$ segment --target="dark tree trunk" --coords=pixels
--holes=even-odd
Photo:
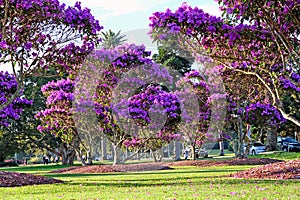
[[[191,150],[192,156],[192,160],[196,160],[196,154],[195,149],[196,151],[195,146],[195,144],[191,145],[192,149]],[[199,150],[200,152],[200,149]]]
[[[104,137],[104,133],[102,136],[101,145],[101,150],[102,160],[107,160],[107,140],[105,136]]]
[[[157,154],[154,150],[150,149],[150,151],[153,157],[155,163],[156,162],[161,162],[162,160],[162,151],[160,148],[157,152]]]
[[[238,133],[238,137],[236,141],[236,143],[234,143],[234,147],[235,155],[236,158],[243,158],[245,157],[244,148],[244,137],[243,126],[242,119],[239,117],[237,124]]]
[[[61,145],[60,147],[60,151],[62,159],[62,164],[65,165],[73,165],[74,163],[74,159],[76,154],[75,150],[71,150],[67,148],[66,149],[66,145]]]
[[[65,165],[72,165],[74,164],[74,160],[76,155],[76,149],[78,148],[79,144],[79,142],[75,144],[75,149],[72,145],[72,147],[69,147],[67,143],[62,142],[59,147],[59,152],[62,158],[62,164]]]
[[[267,131],[267,137],[266,150],[269,151],[273,151],[277,149],[277,133],[275,129],[268,128]]]
[[[174,150],[175,160],[180,160],[181,151],[180,150],[180,141],[174,141]]]

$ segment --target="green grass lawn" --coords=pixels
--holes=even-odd
[[[0,188],[0,199],[6,200],[17,199],[19,200],[66,199],[70,200],[85,199],[162,199],[238,199],[300,199],[300,182],[289,180],[285,181],[273,180],[257,180],[235,179],[225,176],[231,173],[249,168],[254,166],[238,166],[216,167],[205,168],[189,167],[177,167],[173,170],[156,171],[148,172],[118,173],[102,174],[46,174],[46,172],[64,167],[60,165],[51,165],[45,166],[41,165],[39,166],[30,166],[11,168],[1,168],[1,170],[22,172],[38,174],[42,174],[65,181],[63,184],[41,185],[7,188]]]
[[[279,151],[277,152],[266,152],[253,156],[249,156],[249,158],[255,157],[258,158],[269,158],[283,160],[289,160],[300,159],[300,153],[298,152],[289,152],[291,153]]]

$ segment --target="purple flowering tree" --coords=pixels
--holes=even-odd
[[[11,124],[11,120],[18,120],[23,110],[26,106],[30,106],[33,102],[23,97],[18,97],[13,101],[9,104],[9,105],[2,109],[0,109],[0,127],[7,127]],[[18,83],[13,75],[8,73],[9,72],[4,72],[0,71],[0,104],[4,104],[8,102],[11,97],[12,96],[13,96],[18,87]]]
[[[98,50],[89,56],[86,65],[81,69],[75,82],[75,100],[76,112],[80,112],[83,111],[82,115],[77,116],[76,122],[80,123],[82,117],[84,118],[86,112],[91,113],[96,112],[97,123],[100,128],[99,135],[101,131],[112,144],[114,151],[114,165],[123,162],[121,158],[121,148],[124,141],[131,134],[125,132],[123,127],[119,127],[119,122],[114,113],[115,102],[113,102],[114,97],[114,93],[123,75],[131,69],[147,63],[151,63],[151,60],[146,57],[150,56],[150,52],[146,51],[144,46],[139,46],[131,44],[124,44],[126,45],[119,46],[114,49],[104,49]],[[85,125],[81,123],[78,125],[82,127]]]
[[[35,117],[41,121],[41,125],[38,126],[38,130],[41,132],[51,134],[59,138],[63,141],[60,144],[58,153],[62,158],[62,164],[73,164],[76,152],[79,148],[80,144],[80,139],[77,132],[73,119],[73,115],[72,102],[74,98],[73,92],[74,88],[74,84],[72,80],[68,78],[57,81],[52,81],[48,83],[42,87],[42,93],[47,99],[46,106],[47,104],[47,109],[44,110],[37,113]]]
[[[268,151],[276,150],[277,148],[277,131],[278,127],[282,125],[286,120],[276,108],[270,104],[258,102],[257,103],[253,103],[248,106],[246,106],[245,111],[245,121],[258,130],[256,135],[254,137],[250,135],[249,135],[251,142],[252,143],[258,140],[262,137],[263,133],[267,133],[267,138],[266,147]],[[251,131],[247,134],[251,134]]]
[[[182,134],[184,139],[188,142],[191,147],[192,159],[195,160],[196,158],[195,150],[197,146],[200,149],[205,142],[212,142],[214,138],[210,135],[209,130],[210,121],[211,115],[211,111],[209,97],[209,89],[207,84],[201,75],[199,71],[192,70],[191,72],[187,72],[177,83],[178,85],[182,85],[186,86],[182,88],[182,90],[176,92],[176,95],[181,96],[180,100],[185,102],[181,102],[182,111],[181,116],[181,122],[179,125],[179,129]],[[184,106],[190,106],[194,108],[188,109]]]
[[[173,12],[169,9],[164,12],[155,12],[151,18],[151,32],[153,39],[163,42],[171,35],[176,34],[180,34],[179,43],[191,51],[195,57],[211,57],[216,65],[222,65],[224,69],[228,69],[233,71],[242,73],[247,76],[252,77],[267,91],[270,98],[270,102],[281,114],[286,119],[300,127],[300,121],[295,116],[297,109],[294,108],[288,109],[283,105],[283,99],[287,93],[294,96],[294,102],[299,101],[300,82],[299,67],[299,28],[298,9],[300,2],[292,0],[276,1],[259,1],[251,0],[243,1],[229,0],[231,1],[220,0],[219,2],[224,13],[224,18],[215,17],[208,14],[196,7],[191,9],[186,3]]]
[[[241,158],[246,157],[251,146],[255,141],[261,138],[262,133],[267,132],[267,138],[275,138],[275,139],[266,141],[268,146],[272,146],[276,145],[276,131],[275,128],[285,121],[285,120],[277,109],[271,105],[271,97],[264,87],[259,84],[258,80],[251,76],[247,76],[242,73],[229,70],[222,70],[222,75],[224,86],[226,87],[228,104],[227,107],[227,121],[228,125],[233,127],[235,134],[231,134],[231,140],[236,157]],[[254,137],[251,133],[254,128],[259,130],[259,133]],[[246,144],[248,148],[244,152],[244,144]],[[268,131],[272,129],[274,131]]]
[[[102,28],[99,23],[91,14],[90,9],[84,8],[77,2],[74,7],[68,7],[57,0],[38,0],[34,1],[28,0],[0,0],[0,11],[1,15],[0,24],[0,64],[4,64],[11,68],[18,84],[17,90],[5,103],[0,104],[0,109],[2,109],[10,104],[13,100],[17,98],[22,90],[25,78],[31,75],[38,76],[43,75],[47,76],[47,70],[51,67],[57,68],[57,75],[63,68],[70,71],[78,66],[99,42],[99,37],[98,33]]]
[[[128,148],[134,149],[134,144],[132,140],[142,141],[140,143],[136,142],[136,147],[142,146],[145,152],[146,151],[150,150],[155,162],[158,162],[162,160],[162,154],[161,150],[164,145],[169,143],[172,141],[181,139],[181,134],[178,133],[178,125],[180,121],[180,116],[181,112],[180,108],[180,104],[176,95],[172,92],[168,92],[166,88],[161,85],[155,84],[150,84],[143,87],[139,88],[133,96],[128,99],[129,109],[129,114],[133,121],[138,126],[138,130],[133,134],[134,137],[131,141],[127,139],[123,144]]]

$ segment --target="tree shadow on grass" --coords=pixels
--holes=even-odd
[[[187,177],[185,178],[178,178],[154,179],[122,180],[118,180],[102,181],[98,182],[94,180],[89,183],[75,182],[70,182],[66,183],[66,184],[74,186],[85,186],[89,187],[89,186],[93,187],[97,186],[114,187],[121,187],[125,188],[136,187],[154,187],[169,186],[173,186],[204,185],[208,185],[212,184],[212,182],[211,177],[204,177],[199,178]],[[267,184],[282,184],[283,180],[253,180],[237,179],[215,178],[214,176],[213,183],[215,185],[222,184],[238,185],[245,184],[249,185],[254,184],[254,185]]]
[[[24,173],[28,173],[32,172],[33,173],[46,172],[55,170],[64,168],[77,166],[81,166],[80,164],[70,165],[66,165],[52,164],[46,165],[40,164],[42,165],[36,165],[32,166],[28,165],[29,166],[24,166],[12,167],[0,168],[1,171],[6,171],[15,172]]]
[[[215,169],[211,170],[207,169],[200,169],[198,170],[185,171],[171,170],[152,171],[140,172],[124,172],[104,173],[94,173],[74,174],[67,174],[69,173],[61,174],[63,173],[55,174],[46,174],[44,175],[49,177],[56,178],[67,178],[91,177],[95,177],[117,176],[135,176],[154,175],[167,175],[182,174],[186,174],[205,173],[226,173],[242,171],[243,170],[229,169],[221,169],[219,170]]]

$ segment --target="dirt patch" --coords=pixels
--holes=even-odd
[[[236,173],[235,174],[231,174],[231,177],[240,178],[249,178],[270,179],[300,179],[300,159],[296,160],[295,160],[283,162],[279,162],[265,165],[254,168]]]
[[[63,181],[43,176],[29,174],[21,173],[10,172],[0,171],[0,187],[12,187],[30,185],[47,184],[62,183]]]
[[[188,161],[190,160],[185,161],[181,161],[177,162],[169,163],[169,166],[193,166],[202,167],[221,166],[226,166],[245,165],[264,165],[272,163],[282,162],[282,160],[273,159],[265,158],[249,158],[245,159],[239,159],[223,160],[219,161],[213,160],[202,160]]]
[[[134,164],[118,165],[114,166],[110,165],[101,165],[81,166],[73,167],[51,171],[51,173],[99,173],[103,173],[122,172],[127,172],[146,171],[163,170],[172,169],[172,168],[162,163],[142,163],[140,164]]]
[[[217,161],[213,160],[205,160],[187,161],[183,161],[164,163],[146,163],[134,164],[118,165],[114,166],[110,165],[102,165],[80,166],[76,166],[52,171],[49,173],[102,173],[123,172],[146,171],[161,170],[172,169],[173,166],[188,166],[207,167],[216,166],[251,165],[265,165],[270,163],[281,162],[282,160],[269,159],[265,158],[251,158],[247,159],[237,159]]]

